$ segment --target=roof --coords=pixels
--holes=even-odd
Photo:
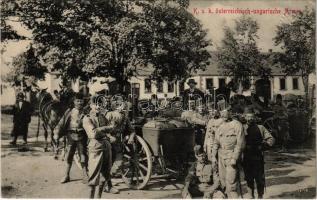
[[[223,75],[223,71],[222,70],[219,66],[217,59],[217,52],[210,52],[211,56],[211,60],[209,65],[207,66],[205,70],[199,70],[196,72],[192,73],[192,76],[216,76]],[[271,70],[271,75],[276,76],[284,76],[285,74],[279,64],[273,64],[274,62],[274,57],[275,53],[273,52],[268,52],[260,54],[264,57],[263,65],[270,66]],[[153,66],[148,65],[150,66],[144,67],[138,67],[136,76],[149,76],[154,70]]]

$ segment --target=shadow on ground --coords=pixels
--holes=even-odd
[[[277,199],[307,199],[311,199],[316,197],[316,187],[310,187],[308,188],[307,188],[290,192],[285,192],[275,196],[269,197],[272,199],[276,198]]]

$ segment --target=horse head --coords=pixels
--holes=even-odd
[[[43,98],[48,92],[47,91],[47,90],[49,88],[41,89],[37,87],[36,90],[37,91],[36,98],[39,100]]]

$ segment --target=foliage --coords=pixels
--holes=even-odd
[[[241,83],[249,80],[249,77],[253,75],[258,75],[264,78],[268,77],[270,74],[270,69],[262,65],[261,55],[257,46],[256,38],[258,40],[257,30],[258,32],[259,27],[257,22],[251,18],[244,16],[235,21],[235,25],[234,29],[227,27],[224,28],[225,35],[222,41],[222,45],[219,49],[218,58],[220,67],[223,68],[223,73],[233,77],[233,81],[237,83]]]
[[[211,46],[211,42],[205,39],[207,34],[206,30],[203,30],[200,22],[189,13],[187,12],[185,8],[172,2],[163,4],[159,3],[155,4],[142,5],[144,11],[142,17],[146,23],[147,30],[142,32],[142,36],[143,41],[140,41],[144,50],[142,54],[143,58],[151,63],[155,68],[152,77],[155,79],[167,79],[171,80],[176,79],[182,79],[188,77],[192,71],[199,69],[205,69],[207,65],[209,65],[210,54],[207,49],[207,48]]]
[[[32,83],[36,83],[37,80],[43,80],[45,77],[45,73],[47,72],[47,68],[40,63],[40,61],[35,54],[34,48],[31,45],[30,47],[27,51],[22,53],[16,57],[14,58],[12,63],[13,67],[10,72],[5,78],[4,80],[8,82],[13,82],[18,83],[27,81]]]
[[[283,52],[279,54],[277,54],[276,59],[280,64],[286,74],[291,75],[298,73],[302,76],[306,95],[306,98],[308,98],[308,78],[309,74],[315,71],[315,66],[316,40],[315,36],[316,32],[315,19],[315,12],[314,8],[310,9],[306,7],[303,11],[293,16],[292,21],[288,23],[284,23],[278,26],[277,29],[276,35],[274,39],[276,45],[281,45]]]
[[[149,0],[145,1],[133,0],[128,1],[102,0],[49,0],[45,1],[29,0],[18,0],[18,6],[17,13],[22,23],[32,30],[34,42],[37,48],[37,54],[50,69],[61,72],[64,77],[74,79],[80,77],[85,78],[95,76],[113,76],[122,84],[127,81],[129,77],[136,74],[140,69],[149,65],[153,66],[155,77],[179,78],[187,75],[188,71],[203,68],[208,64],[209,54],[205,49],[211,43],[205,40],[206,31],[202,30],[201,24],[184,9],[189,5],[189,0]]]

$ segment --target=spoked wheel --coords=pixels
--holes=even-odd
[[[267,119],[263,122],[263,126],[267,128],[269,132],[273,135],[274,138],[277,138],[278,134],[277,136],[277,131],[275,127],[274,121],[272,117],[271,117]]]
[[[127,140],[123,144],[123,153],[122,174],[122,178],[129,188],[136,189],[143,189],[147,184],[150,179],[152,171],[152,155],[150,150],[148,146],[144,140],[140,136],[136,136],[134,144],[127,144]]]

